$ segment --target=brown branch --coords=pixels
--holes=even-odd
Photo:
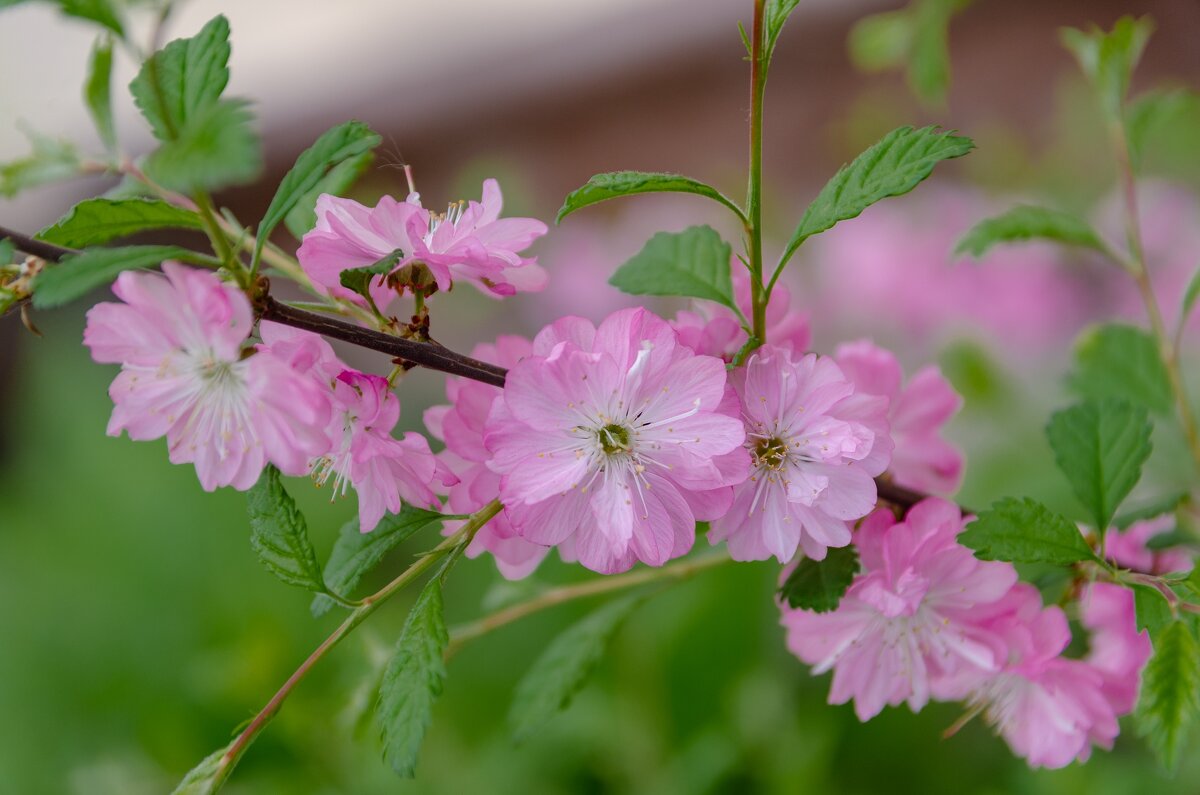
[[[504,386],[507,370],[455,352],[439,344],[413,341],[363,327],[356,324],[289,306],[268,296],[260,301],[261,318],[309,331],[383,353],[411,364],[500,387]],[[0,226],[0,239],[8,237],[19,250],[53,261],[78,252],[37,240]],[[927,495],[897,485],[883,478],[876,478],[879,499],[906,508],[924,499]]]

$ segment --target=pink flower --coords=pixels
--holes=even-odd
[[[696,355],[679,344],[667,323],[643,308],[616,312],[596,327],[584,319],[567,317],[544,329],[535,340],[532,354],[510,369],[502,399],[494,402],[483,434],[493,470],[501,475],[500,494],[510,521],[522,538],[552,547],[569,541],[582,565],[606,574],[626,570],[637,560],[656,566],[688,552],[694,542],[696,518],[711,518],[729,508],[730,485],[745,478],[748,461],[740,449],[745,436],[740,421],[727,414],[725,366],[718,358]]]
[[[754,354],[744,368],[733,371],[732,379],[746,424],[746,445],[755,465],[749,479],[736,487],[732,508],[712,523],[709,542],[726,541],[732,557],[737,560],[759,560],[774,556],[782,562],[790,560],[799,545],[810,558],[824,559],[827,548],[849,545],[852,533],[846,521],[863,517],[875,508],[877,493],[873,477],[886,469],[892,447],[887,431],[887,398],[858,394],[831,358],[809,354],[795,360],[789,352],[766,346]]]
[[[1087,760],[1093,743],[1110,748],[1119,730],[1113,708],[1104,694],[1104,679],[1099,671],[1085,662],[1059,656],[1071,640],[1067,619],[1058,606],[1043,608],[1036,588],[1020,582],[1005,597],[1003,609],[987,623],[987,627],[1002,637],[1008,649],[1008,662],[1001,672],[975,688],[970,701],[986,710],[986,716],[1017,754],[1025,758],[1032,767],[1062,768],[1075,759]]]
[[[679,311],[671,324],[678,334],[679,341],[699,354],[719,357],[730,363],[749,338],[735,313],[726,307],[708,301],[695,301],[693,311]],[[778,284],[773,291],[766,311],[767,329],[767,340],[773,346],[798,355],[804,353],[810,345],[811,337],[807,315],[790,309],[791,295],[786,286]],[[752,314],[750,275],[736,258],[733,263],[732,276],[736,303],[748,320]]]
[[[123,365],[108,391],[115,405],[107,431],[115,437],[125,430],[135,441],[167,437],[171,463],[193,463],[205,491],[228,485],[243,491],[254,484],[269,461],[287,474],[304,474],[309,458],[322,452],[326,443],[322,431],[331,414],[328,398],[311,382],[268,351],[243,358],[243,347],[254,323],[250,304],[243,292],[220,281],[214,274],[169,262],[163,264],[163,274],[129,271],[120,274],[112,290],[124,303],[99,303],[89,311],[83,339],[96,361]]]
[[[1105,557],[1119,566],[1149,574],[1160,574],[1190,571],[1194,565],[1188,550],[1178,547],[1170,547],[1158,550],[1149,548],[1148,543],[1151,538],[1170,531],[1176,526],[1174,516],[1166,515],[1152,519],[1133,523],[1122,532],[1112,527],[1105,535]]]
[[[446,443],[446,449],[439,457],[460,480],[448,490],[448,507],[456,513],[470,513],[483,507],[499,493],[500,477],[487,466],[490,455],[484,444],[484,425],[492,405],[503,394],[500,388],[467,379],[449,378],[446,385],[450,406],[435,406],[425,412],[425,422],[429,432]],[[516,533],[503,512],[479,530],[465,552],[472,559],[485,551],[492,553],[501,574],[508,579],[520,579],[531,574],[548,552],[548,547],[527,541]],[[510,368],[532,353],[532,343],[519,336],[500,336],[494,345],[478,345],[472,353],[474,358]],[[445,522],[444,535],[450,535],[462,524],[457,522]]]
[[[1109,583],[1093,583],[1086,587],[1081,598],[1081,624],[1090,631],[1089,650],[1086,661],[1102,678],[1102,691],[1114,711],[1118,716],[1132,711],[1139,692],[1141,672],[1153,650],[1148,633],[1137,631],[1134,596],[1132,590]]]
[[[403,203],[385,195],[374,208],[326,194],[317,199],[317,225],[305,236],[297,253],[301,265],[318,289],[329,294],[362,303],[362,298],[340,285],[340,274],[345,270],[369,266],[399,249],[404,254],[397,268],[417,262],[427,265],[440,290],[449,290],[455,278],[468,280],[496,295],[511,295],[518,291],[537,291],[545,285],[545,274],[534,259],[518,254],[548,230],[543,222],[527,218],[498,218],[503,204],[500,189],[494,178],[484,181],[482,202],[453,203],[443,216],[422,208],[418,194],[413,194]],[[381,277],[372,280],[370,295],[382,312],[396,294]]]
[[[835,352],[835,359],[845,375],[855,386],[856,392],[883,396],[889,399],[888,412],[890,434],[895,446],[889,470],[895,482],[902,486],[931,494],[948,495],[956,491],[961,481],[963,462],[962,454],[940,436],[941,428],[961,406],[962,400],[936,367],[924,367],[902,388],[903,372],[894,354],[864,340],[840,345]]]
[[[481,202],[454,203],[443,216],[426,211],[411,216],[407,225],[413,247],[410,260],[419,261],[428,266],[441,290],[448,290],[454,278],[467,279],[484,290],[501,296],[512,295],[519,291],[539,291],[546,285],[546,275],[533,258],[522,257],[518,254],[547,232],[546,224],[531,218],[499,218],[503,202],[497,180],[488,179],[483,182]],[[420,201],[415,195],[410,200]]]
[[[391,435],[400,415],[400,404],[385,378],[348,369],[336,356],[329,344],[315,334],[268,322],[260,324],[264,350],[273,352],[329,395],[334,410],[323,428],[326,441],[322,450],[311,458],[311,473],[320,486],[333,477],[333,497],[343,496],[351,486],[358,495],[360,531],[373,531],[385,513],[399,513],[403,502],[431,510],[439,505],[432,484],[450,485],[456,480],[433,454],[423,436],[411,432],[398,439]]]
[[[979,624],[977,613],[1000,600],[1016,581],[1016,571],[1007,563],[978,561],[970,550],[956,543],[964,523],[956,505],[931,497],[912,507],[903,523],[895,524],[890,511],[878,510],[864,521],[855,538],[863,567],[835,611],[823,613],[783,608],[788,648],[818,674],[834,669],[829,702],[839,704],[853,699],[857,716],[865,722],[885,706],[906,702],[917,712],[932,698],[956,698],[1000,668],[1005,659],[1005,648],[995,634]]]

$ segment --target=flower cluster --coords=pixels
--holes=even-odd
[[[1087,585],[1080,597],[1081,623],[1088,633],[1089,654],[1080,660],[1063,655],[1072,638],[1065,612],[1057,606],[1044,606],[1037,589],[1019,581],[1011,563],[978,561],[956,538],[967,522],[954,504],[932,497],[913,507],[899,524],[889,511],[878,510],[862,522],[853,539],[863,567],[836,609],[826,614],[783,606],[782,619],[789,649],[818,673],[833,670],[830,703],[853,701],[859,719],[871,719],[886,705],[905,703],[916,712],[930,700],[967,702],[973,713],[981,711],[1015,751],[1035,766],[1057,768],[1088,757],[1094,744],[1109,749],[1118,732],[1117,718],[1133,709],[1141,670],[1150,655],[1150,637],[1137,631],[1132,591],[1106,582]],[[1124,537],[1124,543],[1138,544],[1137,538]]]

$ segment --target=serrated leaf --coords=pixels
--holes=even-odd
[[[961,543],[974,551],[979,559],[1027,563],[1046,563],[1056,565],[1068,565],[1081,561],[1095,559],[1095,555],[1073,523],[1033,499],[1004,498],[996,502],[969,524],[959,538]]]
[[[1160,632],[1154,640],[1154,653],[1144,669],[1136,719],[1139,734],[1144,736],[1167,770],[1174,770],[1189,729],[1200,709],[1200,647],[1187,624],[1182,621],[1175,621]]]
[[[374,160],[374,153],[368,151],[344,161],[333,168],[322,178],[314,188],[300,198],[283,221],[292,235],[299,240],[316,225],[315,203],[321,194],[341,195],[351,187],[366,170]]]
[[[308,535],[306,520],[294,501],[284,488],[279,470],[270,464],[264,470],[258,481],[247,493],[247,509],[251,530],[251,544],[265,567],[285,583],[318,592],[327,591],[316,555]]]
[[[419,749],[432,717],[433,704],[442,693],[446,676],[444,653],[449,639],[443,616],[441,577],[433,577],[423,589],[407,618],[396,647],[383,676],[376,715],[382,731],[385,758],[397,774],[409,778],[413,777]]]
[[[1075,56],[1082,70],[1092,83],[1106,112],[1113,118],[1118,118],[1126,95],[1131,77],[1154,27],[1152,20],[1148,17],[1137,19],[1127,16],[1118,20],[1111,31],[1105,32],[1094,26],[1086,31],[1068,28],[1061,30],[1061,41]]]
[[[331,170],[348,159],[362,155],[378,146],[382,139],[365,124],[358,121],[349,121],[327,131],[319,137],[315,143],[301,154],[281,182],[258,228],[256,260],[271,233],[306,194],[318,186]]]
[[[824,560],[819,561],[806,557],[797,564],[780,588],[780,594],[792,608],[809,610],[819,613],[835,610],[859,569],[858,554],[852,546],[838,548],[830,548]]]
[[[1084,221],[1068,213],[1047,208],[1027,205],[1019,205],[1001,215],[978,222],[959,241],[955,249],[956,255],[968,254],[976,258],[982,257],[997,244],[1033,241],[1051,241],[1106,252],[1107,248],[1096,232]]]
[[[1130,102],[1126,110],[1126,121],[1127,139],[1131,160],[1135,170],[1140,167],[1148,148],[1150,140],[1157,131],[1167,126],[1190,106],[1196,103],[1196,95],[1184,89],[1163,89],[1148,91]]]
[[[714,188],[697,180],[678,174],[656,172],[621,171],[599,174],[591,177],[586,184],[568,195],[556,217],[556,223],[578,209],[610,199],[637,194],[671,192],[696,194],[712,199],[732,209],[741,218],[743,213],[733,202]]]
[[[785,23],[790,15],[799,4],[800,0],[766,0],[766,5],[764,11],[764,53],[767,60],[771,58],[779,36]]]
[[[227,776],[229,772],[222,763],[223,758],[230,746],[228,745],[209,755],[190,771],[186,775],[172,792],[172,795],[212,795],[217,792]]]
[[[966,155],[975,146],[970,139],[931,126],[918,129],[903,127],[894,130],[841,169],[825,186],[805,212],[797,229],[786,248],[782,261],[786,261],[805,240],[832,227],[838,222],[856,217],[868,207],[882,199],[907,193],[929,176],[937,163]]]
[[[609,642],[621,624],[642,600],[641,595],[633,594],[608,603],[567,629],[552,641],[525,674],[517,686],[509,713],[509,722],[516,742],[524,741],[555,715],[568,707],[575,694],[581,689],[602,658]]]
[[[1149,632],[1152,637],[1157,637],[1160,630],[1172,623],[1173,618],[1170,606],[1165,596],[1156,588],[1142,584],[1131,584],[1135,602],[1136,627],[1139,632],[1145,630]]]
[[[1117,516],[1112,523],[1122,531],[1136,522],[1158,517],[1174,512],[1180,503],[1189,495],[1186,491],[1167,495],[1149,502],[1143,505],[1126,511]]]
[[[367,533],[360,532],[358,518],[351,520],[342,527],[324,570],[324,582],[333,593],[343,596],[349,596],[362,578],[377,565],[387,553],[416,533],[441,521],[441,514],[405,504],[399,514],[386,514],[372,531]],[[313,600],[311,609],[314,616],[322,615],[335,603],[327,596],[319,594]]]
[[[1050,420],[1046,432],[1058,466],[1070,483],[1075,494],[1090,514],[1098,530],[1103,533],[1107,529],[1118,507],[1140,479],[1142,466],[1151,453],[1151,425],[1146,408],[1122,401],[1106,400],[1101,402],[1088,401],[1055,413]]]
[[[731,248],[711,226],[696,226],[677,233],[660,232],[651,238],[639,253],[622,265],[608,282],[626,293],[637,295],[683,296],[711,300],[735,309],[730,270]]]
[[[96,41],[89,59],[88,73],[84,88],[84,99],[101,141],[106,150],[111,153],[116,151],[116,137],[113,119],[111,100],[111,77],[113,58],[112,44],[110,38],[104,37]]]
[[[175,139],[165,143],[147,158],[144,169],[160,185],[184,193],[200,190],[212,190],[252,181],[263,167],[260,141],[252,125],[253,117],[247,102],[240,100],[223,100],[197,111]]]
[[[397,249],[371,265],[343,270],[339,275],[341,285],[361,295],[368,296],[371,281],[377,277],[385,275],[391,272],[405,255],[403,251]]]
[[[1126,400],[1136,405],[1142,405],[1161,415],[1170,415],[1173,409],[1173,399],[1167,371],[1160,356],[1158,346],[1153,337],[1143,329],[1119,324],[1110,324],[1089,329],[1082,333],[1075,345],[1076,366],[1069,378],[1070,386],[1085,398],[1096,400],[1111,398]]]
[[[124,38],[124,28],[117,6],[110,0],[56,0],[56,3],[64,14],[96,23],[113,32],[119,37]]]
[[[155,266],[166,260],[195,261],[198,256],[195,252],[172,246],[128,246],[124,247],[86,249],[78,255],[65,258],[57,264],[48,267],[38,274],[33,283],[33,303],[36,308],[45,309],[60,306],[85,295],[93,289],[109,283],[122,271]]]
[[[229,42],[229,24],[224,16],[219,15],[208,22],[195,37],[173,40],[145,62],[129,87],[136,105],[150,124],[155,136],[162,142],[174,141],[196,116],[216,104],[229,79],[228,60],[231,50]]]
[[[76,176],[81,170],[81,159],[73,143],[50,138],[25,128],[24,132],[31,142],[32,150],[26,157],[0,164],[0,197],[12,197],[26,189]]]
[[[37,237],[48,242],[70,248],[83,248],[108,242],[114,239],[149,230],[169,228],[202,229],[201,220],[196,213],[158,199],[129,198],[121,199],[94,198],[77,203],[62,219],[38,233]]]

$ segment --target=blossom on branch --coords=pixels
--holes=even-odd
[[[241,491],[255,484],[268,461],[292,476],[307,473],[309,460],[326,450],[324,428],[332,414],[329,397],[316,384],[271,352],[243,350],[254,323],[250,302],[239,289],[221,282],[214,274],[167,261],[161,273],[126,271],[119,276],[112,289],[122,303],[100,302],[89,311],[83,339],[97,362],[121,364],[122,368],[108,391],[115,404],[107,432],[115,437],[125,430],[135,441],[167,437],[171,463],[193,463],[204,490],[230,485]]]
[[[709,301],[695,301],[691,309],[678,312],[671,324],[678,334],[679,341],[699,354],[719,357],[730,363],[748,340],[748,336],[736,314],[725,306]],[[773,346],[800,355],[808,349],[811,341],[810,327],[807,315],[791,308],[791,294],[785,285],[777,284],[772,292],[771,299],[766,308],[766,336]],[[748,319],[753,315],[750,275],[736,258],[732,270],[734,294],[738,307]]]
[[[697,355],[679,343],[668,323],[642,308],[613,313],[597,327],[582,318],[564,317],[537,334],[532,353],[509,371],[502,398],[494,403],[484,430],[484,442],[493,457],[488,465],[501,476],[499,490],[509,521],[524,539],[546,546],[565,544],[585,567],[607,574],[627,570],[637,559],[655,567],[688,552],[694,541],[696,519],[711,519],[727,510],[732,496],[730,486],[746,478],[749,458],[742,449],[745,433],[726,396],[725,365],[719,358]]]

